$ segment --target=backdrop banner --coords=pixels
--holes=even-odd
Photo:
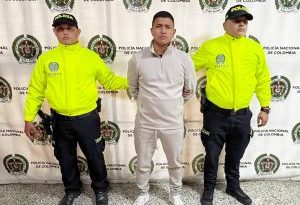
[[[127,73],[128,61],[134,53],[150,45],[152,38],[150,30],[153,16],[156,12],[163,10],[169,11],[174,17],[176,32],[172,44],[191,55],[199,48],[204,41],[224,34],[223,25],[226,11],[235,4],[244,4],[255,17],[249,24],[247,37],[259,42],[264,48],[272,78],[271,85],[272,94],[271,111],[267,126],[258,128],[256,120],[260,107],[255,95],[250,107],[253,113],[251,141],[241,161],[240,168],[241,179],[300,179],[300,117],[299,113],[300,97],[300,74],[297,70],[300,64],[300,43],[299,39],[300,27],[300,0],[0,0],[0,7],[0,183],[54,183],[61,182],[60,166],[54,156],[51,136],[47,135],[41,124],[41,119],[37,116],[35,120],[36,125],[44,133],[39,139],[32,141],[24,135],[24,103],[32,70],[37,59],[41,54],[57,46],[57,40],[52,30],[52,21],[54,16],[63,11],[75,15],[81,29],[80,41],[82,45],[98,53],[114,72],[125,77]],[[102,99],[101,126],[101,135],[106,139],[105,157],[110,181],[121,182],[131,182],[135,180],[136,157],[133,134],[136,104],[128,92],[105,90],[99,84],[98,91]],[[185,131],[183,161],[184,179],[196,177],[202,178],[205,152],[200,139],[200,131],[202,127],[202,116],[200,112],[199,99],[206,82],[205,71],[197,72],[198,79],[196,96],[185,105]],[[153,158],[151,180],[168,179],[167,161],[159,141],[158,146]],[[84,182],[90,182],[86,159],[78,147],[78,164]],[[220,157],[218,177],[224,180],[224,150]],[[41,108],[48,114],[50,110],[46,101]]]

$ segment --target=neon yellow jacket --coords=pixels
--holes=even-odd
[[[125,78],[115,75],[106,65],[96,53],[86,48],[81,47],[79,43],[67,46],[62,44],[60,44],[55,48],[41,55],[38,60],[33,71],[30,82],[25,103],[25,121],[33,121],[46,96],[51,109],[52,108],[58,113],[69,116],[74,116],[86,113],[96,108],[96,102],[98,98],[97,81],[106,89],[115,90],[128,88],[127,78]]]
[[[264,107],[269,105],[271,99],[270,78],[270,74],[266,62],[264,51],[260,44],[249,38],[243,37],[238,39],[226,34],[217,38],[206,41],[192,57],[196,71],[202,68],[207,68],[206,78],[207,76],[206,91],[207,98],[212,102],[220,107],[227,109],[235,109],[235,110],[248,107],[252,99],[253,93],[255,92],[261,106]]]

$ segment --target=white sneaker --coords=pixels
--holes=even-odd
[[[180,195],[174,195],[170,194],[169,197],[170,202],[174,205],[183,205],[184,204],[180,197]]]
[[[146,194],[140,194],[136,200],[134,201],[133,205],[145,205],[149,200],[149,194],[148,193]]]

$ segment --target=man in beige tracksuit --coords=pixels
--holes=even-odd
[[[174,24],[174,20],[171,14],[165,11],[159,11],[153,18],[151,31],[153,38],[150,46],[135,54],[129,62],[128,75],[129,90],[131,94],[137,101],[138,110],[136,116],[134,133],[135,147],[137,154],[137,185],[141,192],[134,205],[143,205],[149,201],[149,184],[148,184],[151,172],[151,162],[156,146],[157,137],[161,140],[162,145],[168,161],[168,169],[170,177],[170,200],[172,204],[179,205],[183,204],[180,195],[182,175],[181,170],[181,159],[183,147],[184,128],[183,119],[183,107],[184,101],[191,98],[195,90],[196,82],[194,67],[190,57],[170,44],[175,33]]]

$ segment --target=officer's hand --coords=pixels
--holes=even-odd
[[[33,123],[34,122],[31,122],[25,121],[25,126],[24,131],[27,137],[30,138],[31,142],[32,141],[38,137],[38,135],[40,135],[39,131],[36,129]]]
[[[265,126],[267,124],[268,120],[268,114],[262,111],[260,111],[260,113],[258,115],[257,119],[257,123],[258,127]]]

